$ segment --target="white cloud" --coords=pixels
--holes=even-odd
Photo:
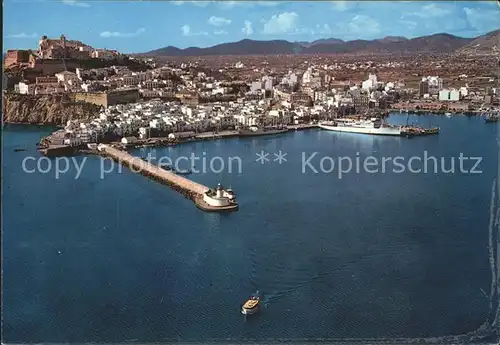
[[[322,25],[317,25],[316,28],[318,33],[322,35],[331,35],[332,33],[333,32],[328,24],[324,24]],[[314,30],[313,33],[314,35]]]
[[[426,34],[446,32],[460,35],[464,33],[470,34],[479,33],[480,28],[493,30],[498,28],[498,12],[493,7],[490,12],[489,5],[487,8],[481,7],[475,7],[469,10],[463,9],[451,3],[444,2],[442,3],[430,3],[419,7],[418,11],[409,12],[402,15],[399,22],[403,23],[412,32],[422,34],[422,29]],[[488,16],[488,14],[493,14],[493,16]]]
[[[7,38],[22,39],[33,39],[39,36],[35,33],[29,34],[22,32],[23,33],[11,34],[10,34],[6,36]]]
[[[91,6],[87,3],[74,0],[62,0],[62,3],[67,5],[79,7],[86,8],[90,7]]]
[[[307,28],[303,27],[302,28],[298,28],[293,32],[291,32],[291,34],[298,35],[315,35],[316,32],[312,29]]]
[[[431,3],[423,6],[422,7],[420,11],[411,13],[410,15],[417,16],[423,18],[434,18],[443,17],[448,15],[452,13],[453,11],[452,7],[449,6],[444,4]]]
[[[400,24],[404,25],[410,30],[415,30],[413,29],[417,28],[418,24],[417,22],[405,19],[402,16],[402,19],[397,22],[402,23]]]
[[[188,25],[183,25],[181,28],[181,29],[183,36],[189,36],[191,31],[190,30],[190,26]]]
[[[221,17],[212,16],[208,19],[208,23],[211,25],[219,27],[221,26],[228,25],[232,22],[230,21],[232,20]]]
[[[236,6],[245,7],[261,6],[266,7],[274,7],[279,5],[285,3],[285,1],[246,1],[238,0],[236,1],[212,1],[220,7],[224,9],[230,9],[236,7]]]
[[[237,6],[242,7],[252,7],[257,6],[270,7],[274,7],[282,4],[288,1],[255,1],[237,0],[235,1],[169,1],[173,4],[178,6],[186,4],[189,4],[201,7],[205,7],[211,5],[216,5],[223,9],[231,9]]]
[[[137,30],[137,31],[129,33],[115,32],[105,31],[100,33],[100,36],[104,38],[118,37],[122,38],[135,37],[145,32],[145,28],[141,28]]]
[[[358,2],[354,1],[342,1],[338,0],[340,1],[332,1],[332,8],[336,11],[337,11],[341,12],[346,11],[356,6]]]
[[[241,1],[218,1],[214,3],[218,4],[221,7],[226,9],[230,9],[236,6],[244,6],[250,3],[248,3]]]
[[[253,34],[252,22],[247,20],[245,20],[244,25],[243,29],[242,27],[242,32],[247,36],[249,36]]]
[[[170,2],[174,5],[180,6],[185,4],[189,4],[194,5],[200,7],[205,7],[209,5],[210,3],[210,1],[172,1]]]
[[[214,35],[227,35],[228,33],[227,31],[223,30],[215,30],[214,33]]]
[[[261,6],[268,7],[272,7],[277,6],[281,4],[285,3],[285,1],[257,1],[256,4]]]
[[[463,10],[465,12],[466,18],[471,27],[475,28],[477,31],[484,32],[492,31],[499,28],[499,13],[498,9],[482,9],[465,7]]]
[[[192,2],[188,2],[196,6],[201,7],[205,7],[209,5],[211,3],[208,1],[190,1]]]
[[[349,34],[356,35],[360,35],[369,36],[377,34],[381,32],[380,24],[375,20],[368,16],[364,15],[357,15],[352,18],[347,27]]]
[[[269,20],[264,22],[264,27],[262,32],[265,34],[274,34],[291,33],[296,31],[298,19],[298,15],[294,12],[285,12],[272,16]]]
[[[197,36],[204,35],[202,36],[208,35],[208,32],[192,32],[190,26],[188,25],[184,25],[181,27],[182,35],[185,36]]]

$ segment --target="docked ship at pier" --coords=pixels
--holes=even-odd
[[[396,136],[403,136],[402,126],[398,126],[390,125],[378,118],[372,118],[368,120],[358,120],[347,118],[342,118],[329,121],[320,122],[318,126],[323,129],[331,131],[344,132],[375,135]]]
[[[246,122],[238,128],[238,133],[240,137],[251,136],[273,135],[280,134],[288,132],[288,127],[284,124],[280,118],[273,118],[271,119],[265,119],[261,118],[251,123]]]
[[[401,136],[409,138],[417,136],[423,136],[440,134],[440,127],[427,128],[417,127],[408,125],[404,126],[396,125],[390,125],[379,118],[372,118],[368,120],[358,120],[347,118],[342,118],[329,121],[320,122],[318,126],[323,129],[332,131],[364,134],[392,136]]]
[[[238,132],[240,136],[252,136],[271,135],[284,133],[288,131],[288,128],[283,126],[264,127],[254,126],[248,126],[250,127],[240,128]]]
[[[488,114],[485,119],[485,123],[495,123],[499,121],[500,116],[499,114],[495,114],[491,113],[493,114]]]

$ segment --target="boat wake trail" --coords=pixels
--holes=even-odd
[[[258,263],[257,262],[257,254],[255,249],[253,249],[250,256],[251,266],[250,283],[252,287],[253,290],[257,290],[260,288],[259,287],[256,280],[257,270]]]
[[[273,266],[271,271],[269,267],[264,270],[268,279],[256,276],[258,270],[254,269],[252,272],[252,284],[255,289],[260,289],[263,293],[261,298],[264,305],[270,304],[287,297],[302,288],[313,283],[321,281],[349,267],[364,261],[383,256],[392,255],[397,251],[399,253],[411,250],[408,248],[400,248],[389,251],[385,250],[382,252],[374,252],[362,255],[356,255],[357,257],[320,273],[312,274],[310,269],[301,268],[294,269],[283,263],[278,263]]]

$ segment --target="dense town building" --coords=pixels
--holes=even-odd
[[[108,135],[140,138],[177,132],[195,132],[226,129],[262,124],[296,124],[339,116],[360,115],[386,110],[469,111],[482,109],[498,104],[498,91],[494,83],[495,77],[483,78],[480,73],[472,74],[469,66],[475,61],[454,61],[455,65],[442,63],[442,66],[463,66],[454,70],[450,67],[433,70],[427,66],[434,66],[431,60],[396,58],[387,59],[372,57],[311,57],[291,56],[285,59],[274,57],[252,57],[184,58],[178,62],[174,58],[164,61],[148,58],[126,57],[144,69],[132,69],[117,58],[124,56],[115,51],[91,47],[81,42],[67,39],[63,34],[57,40],[43,36],[36,51],[20,50],[7,52],[5,64],[22,69],[22,79],[14,86],[14,92],[29,95],[69,94],[75,101],[97,104],[102,111],[89,121],[73,121],[67,125],[68,143],[86,143]],[[425,76],[411,71],[421,69],[435,75]],[[479,64],[480,68],[489,68],[486,60]],[[83,64],[97,60],[98,64]]]

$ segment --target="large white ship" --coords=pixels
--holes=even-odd
[[[333,121],[323,122],[319,123],[319,127],[323,129],[332,131],[345,132],[365,134],[378,135],[397,136],[401,136],[402,132],[401,127],[397,126],[392,126],[385,123],[380,119],[376,118],[373,118],[369,120],[337,119]]]

